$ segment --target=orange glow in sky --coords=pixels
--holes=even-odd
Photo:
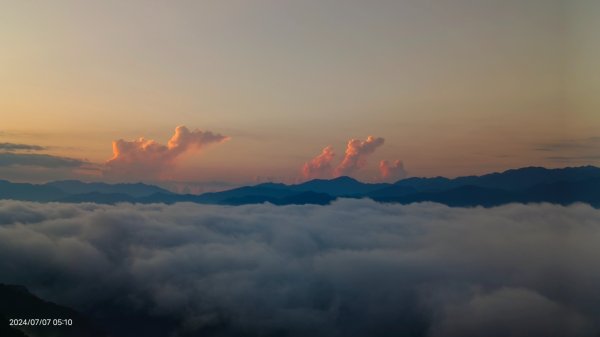
[[[557,1],[398,1],[380,2],[342,1],[280,1],[254,0],[174,2],[82,2],[61,0],[45,3],[10,1],[0,13],[0,38],[4,43],[0,56],[0,143],[35,145],[44,149],[17,150],[0,147],[0,152],[28,156],[47,166],[32,167],[8,163],[0,166],[0,178],[18,181],[43,181],[59,179],[91,179],[244,183],[258,179],[288,182],[314,177],[347,174],[366,181],[381,181],[381,162],[389,176],[453,176],[483,173],[530,165],[553,167],[600,164],[600,76],[599,3],[591,0]],[[364,141],[369,134],[386,140],[364,155],[341,157],[349,139]],[[68,161],[48,161],[36,155],[75,159],[94,167],[92,174]],[[330,150],[314,158],[328,144]],[[333,162],[333,148],[340,156]]]

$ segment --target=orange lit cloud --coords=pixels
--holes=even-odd
[[[323,178],[327,178],[331,177],[332,173],[331,161],[333,160],[334,154],[332,146],[328,146],[323,149],[321,153],[310,161],[304,164],[302,170],[302,174],[305,179]]]
[[[366,140],[362,141],[357,139],[352,139],[348,142],[344,157],[342,161],[335,170],[335,176],[349,175],[362,168],[366,165],[366,159],[371,154],[380,146],[384,144],[384,138],[369,136]]]
[[[153,140],[141,138],[131,141],[120,139],[113,142],[113,157],[106,162],[106,169],[105,174],[111,177],[144,180],[165,178],[168,174],[168,170],[172,170],[178,158],[187,151],[197,151],[208,145],[216,143],[220,143],[229,139],[229,137],[207,131],[195,130],[191,131],[184,126],[179,126],[175,129],[175,133],[171,138],[166,146]]]
[[[375,151],[380,146],[384,144],[384,138],[371,136],[368,136],[366,140],[352,139],[348,141],[344,157],[337,167],[333,168],[332,163],[334,152],[331,146],[325,147],[320,154],[304,164],[302,168],[302,175],[305,179],[324,178],[328,178],[345,175],[349,175],[365,167],[367,163],[367,157]],[[388,162],[386,167],[388,175],[395,174],[398,169],[393,168]]]
[[[382,181],[396,181],[401,179],[406,176],[406,172],[402,161],[398,160],[391,162],[387,160],[381,160],[379,166]]]

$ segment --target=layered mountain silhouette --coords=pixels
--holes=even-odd
[[[171,192],[156,186],[141,183],[127,184],[88,183],[75,180],[56,181],[38,185],[26,183],[14,183],[4,180],[0,180],[0,199],[8,199],[32,201],[69,201],[78,202],[80,198],[90,200],[80,200],[93,202],[95,197],[101,199],[114,199],[117,201],[135,201],[133,199],[147,197],[156,194],[171,194]],[[116,200],[120,198],[128,200]]]
[[[277,205],[300,204],[327,204],[340,197],[351,198],[368,198],[381,202],[409,203],[431,201],[453,206],[495,206],[513,202],[526,203],[548,202],[566,205],[577,202],[587,203],[595,207],[600,207],[600,168],[591,166],[550,169],[540,167],[529,167],[478,176],[467,176],[450,179],[442,177],[426,178],[407,178],[392,184],[386,183],[364,183],[345,176],[329,180],[315,179],[299,184],[288,185],[279,183],[266,183],[198,195],[172,193],[159,187],[145,184],[122,184],[88,183],[72,180],[54,182],[38,185],[0,181],[0,199],[7,199],[49,202],[90,202],[112,204],[123,202],[142,203],[164,203],[187,202],[210,204],[237,205],[261,203],[267,202]]]
[[[16,337],[52,336],[77,337],[81,336],[96,337],[107,337],[106,333],[101,330],[93,323],[89,319],[73,309],[50,302],[41,299],[31,293],[24,286],[0,284],[0,336]],[[14,319],[16,318],[25,320],[34,319],[71,319],[71,325],[57,325],[51,322],[46,325],[35,325],[27,324],[15,326],[9,326],[9,319]]]

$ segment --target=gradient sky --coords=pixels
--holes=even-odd
[[[292,181],[300,176],[301,166],[330,144],[341,161],[348,139],[366,139],[369,134],[386,140],[368,159],[367,166],[353,174],[359,179],[375,181],[379,160],[402,160],[410,176],[452,176],[482,173],[529,165],[556,167],[600,163],[600,37],[600,2],[592,0],[400,1],[307,0],[303,1],[57,1],[47,2],[3,0],[0,4],[0,142],[44,146],[44,151],[34,150],[35,154],[83,159],[100,168],[113,156],[112,140],[133,140],[142,136],[165,145],[179,124],[232,137],[227,141],[181,155],[167,180],[202,184],[243,183],[259,180]],[[0,178],[18,181],[40,181],[68,178],[102,180],[110,177],[91,175],[80,168],[3,164],[0,159]],[[29,151],[11,151],[12,155],[33,153]]]

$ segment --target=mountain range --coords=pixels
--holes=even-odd
[[[487,207],[516,202],[524,203],[547,202],[566,205],[577,202],[587,203],[595,207],[600,207],[600,168],[592,166],[549,169],[541,167],[527,167],[478,176],[467,176],[450,179],[442,177],[424,178],[414,177],[400,180],[394,183],[364,183],[346,176],[330,179],[316,179],[298,184],[265,183],[251,186],[246,186],[220,192],[214,192],[197,195],[173,193],[159,187],[142,183],[128,184],[87,183],[75,180],[57,181],[38,185],[0,180],[0,199],[8,199],[47,202],[90,202],[112,204],[121,202],[144,203],[162,203],[191,202],[207,204],[241,205],[267,202],[277,205],[300,204],[327,204],[340,197],[351,198],[368,198],[381,202],[411,203],[428,201],[441,203],[450,206],[482,206]]]

